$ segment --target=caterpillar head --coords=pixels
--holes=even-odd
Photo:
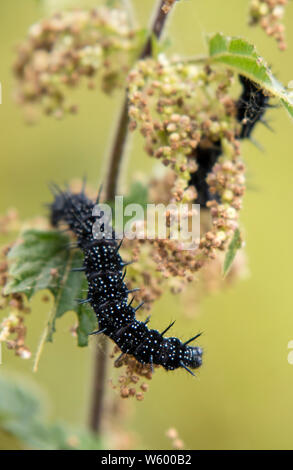
[[[186,346],[184,354],[183,361],[184,365],[193,369],[200,367],[202,364],[202,356],[203,352],[201,348],[200,347],[196,347]]]
[[[66,214],[66,201],[63,194],[58,194],[55,198],[53,203],[52,203],[50,207],[51,217],[51,223],[54,227],[58,227],[59,222],[63,220]]]
[[[72,193],[68,190],[63,191],[56,185],[52,185],[51,189],[55,197],[53,202],[50,206],[50,219],[51,223],[54,227],[58,226],[60,222],[65,222],[69,223],[77,220],[72,215],[74,212],[81,220],[84,214],[88,216],[92,214],[93,205],[92,201],[88,200],[83,192],[79,193]]]

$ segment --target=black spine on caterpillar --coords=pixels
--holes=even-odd
[[[210,193],[209,187],[206,181],[207,176],[212,170],[219,157],[222,153],[222,148],[221,141],[219,140],[212,143],[208,146],[204,146],[199,144],[195,151],[196,157],[196,161],[198,166],[197,171],[191,174],[189,182],[189,186],[195,186],[197,193],[197,197],[194,203],[202,205],[200,207],[205,207],[207,202],[214,199],[218,200],[218,196]]]
[[[241,126],[238,138],[239,140],[250,139],[253,131],[257,123],[261,122],[269,127],[264,118],[264,114],[269,106],[269,97],[265,94],[260,86],[243,75],[239,75],[239,80],[242,86],[242,93],[236,104],[236,116],[237,120]],[[218,195],[210,193],[206,178],[222,153],[222,149],[221,140],[212,143],[208,146],[205,146],[200,143],[194,152],[198,168],[196,172],[192,173],[189,182],[189,186],[195,186],[197,193],[197,198],[194,202],[204,207],[210,201],[214,199],[219,200]]]
[[[264,122],[263,117],[269,105],[269,96],[266,95],[260,86],[246,77],[239,74],[239,79],[243,89],[240,97],[236,104],[237,110],[237,120],[241,125],[241,130],[239,135],[239,139],[250,138],[253,130],[258,122]]]
[[[129,292],[124,281],[125,275],[124,270],[125,264],[119,254],[119,245],[115,239],[114,231],[108,227],[103,228],[104,238],[98,239],[93,236],[93,227],[97,219],[93,214],[94,203],[87,198],[84,193],[73,194],[69,191],[63,192],[55,188],[55,199],[50,208],[52,225],[58,227],[60,223],[65,223],[76,237],[79,248],[84,252],[84,258],[83,269],[86,275],[88,283],[88,296],[83,302],[89,302],[96,314],[99,326],[99,330],[93,334],[103,333],[112,339],[119,347],[123,353],[133,355],[141,364],[160,365],[167,370],[172,370],[182,367],[194,375],[189,368],[194,369],[200,367],[202,363],[202,348],[189,346],[190,342],[196,339],[199,334],[184,343],[174,337],[163,337],[172,324],[161,333],[156,330],[149,329],[147,325],[148,321],[143,322],[136,319],[136,312],[140,306],[133,308],[132,301],[128,303]]]

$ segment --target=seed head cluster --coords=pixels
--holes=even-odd
[[[3,246],[0,255],[0,312],[1,316],[0,321],[0,343],[5,344],[7,348],[14,351],[16,355],[24,359],[29,359],[32,353],[26,344],[27,328],[25,323],[26,315],[31,312],[24,294],[21,292],[16,292],[9,294],[5,294],[5,288],[9,283],[11,276],[9,269],[9,254],[12,247],[16,244],[22,242],[20,237],[14,242]],[[14,238],[19,231],[27,227],[48,230],[48,221],[42,217],[38,217],[24,224],[19,218],[17,211],[14,209],[9,209],[5,215],[0,218],[0,235],[4,237]]]
[[[236,126],[234,101],[230,98],[228,91],[234,81],[232,72],[224,69],[213,70],[209,67],[200,66],[175,59],[171,61],[161,54],[157,60],[147,59],[139,62],[128,76],[130,129],[134,130],[138,127],[146,142],[145,149],[149,155],[158,159],[165,165],[171,167],[179,177],[177,183],[180,199],[190,177],[190,173],[196,171],[196,163],[192,155],[199,144],[205,139],[211,142],[216,142],[223,139],[231,140]]]
[[[285,50],[287,47],[285,36],[285,27],[283,21],[285,10],[286,5],[288,4],[288,0],[251,0],[250,8],[249,12],[250,20],[250,24],[253,25],[259,24],[263,28],[267,35],[273,37],[277,42],[280,50]]]
[[[242,206],[242,202],[245,191],[245,167],[240,157],[235,150],[235,146],[230,146],[231,153],[224,154],[215,165],[212,171],[207,177],[207,181],[211,194],[217,194],[218,198],[207,203],[207,208],[201,211],[201,236],[198,247],[193,250],[181,250],[180,241],[171,239],[137,239],[130,241],[125,241],[124,247],[127,251],[130,258],[139,261],[128,268],[129,289],[138,285],[142,286],[141,290],[136,293],[137,300],[146,302],[145,309],[150,309],[153,302],[159,298],[167,287],[172,293],[177,294],[187,287],[203,270],[213,271],[213,279],[218,280],[222,278],[222,273],[219,269],[218,259],[222,259],[233,237],[235,230],[239,228],[239,212]],[[162,179],[152,179],[150,194],[151,201],[157,203],[174,201],[173,193],[174,183],[177,177],[174,171],[168,170]],[[202,280],[204,284],[208,282],[207,277],[203,273]],[[241,271],[237,270],[234,277]]]
[[[164,0],[162,7],[163,12],[166,14],[168,14],[177,0]]]
[[[121,351],[116,345],[111,354],[111,358],[115,358],[114,365],[117,369],[123,366],[123,372],[119,376],[116,385],[112,379],[111,382],[112,389],[119,391],[121,398],[136,398],[137,401],[142,401],[144,398],[144,394],[148,391],[149,387],[145,380],[151,380],[153,375],[149,365],[144,365],[136,361],[134,357],[126,354],[120,358]],[[144,380],[142,383],[141,380]]]
[[[19,45],[17,52],[17,59],[14,65],[14,73],[18,83],[17,92],[17,101],[27,109],[28,117],[33,117],[37,109],[41,109],[45,113],[60,118],[65,114],[77,112],[77,106],[68,100],[67,91],[75,87],[85,78],[90,90],[97,86],[97,75],[100,71],[102,88],[107,94],[117,87],[124,86],[125,77],[137,52],[139,45],[138,35],[130,29],[126,13],[121,10],[103,7],[89,11],[77,10],[61,12],[39,22],[31,26],[25,41]]]
[[[180,439],[178,432],[176,428],[169,428],[166,433],[166,437],[170,440],[173,448],[177,450],[180,450],[185,448],[184,443],[182,439]]]
[[[27,329],[25,325],[25,315],[30,313],[30,309],[26,306],[24,295],[19,293],[15,293],[10,295],[5,295],[4,290],[9,278],[7,256],[11,247],[9,245],[2,250],[0,264],[0,287],[1,291],[0,302],[0,311],[8,312],[4,318],[0,321],[0,343],[5,344],[8,349],[15,351],[15,354],[23,359],[29,359],[31,356],[31,352],[25,343],[26,341]]]
[[[183,251],[179,241],[170,239],[137,240],[134,249],[136,258],[140,259],[140,270],[130,267],[130,278],[133,284],[140,281],[145,286],[138,295],[141,300],[146,300],[150,303],[161,295],[166,280],[172,292],[177,293],[193,280],[195,275],[210,262],[227,249],[239,224],[238,218],[245,189],[245,168],[241,158],[239,142],[239,123],[236,116],[236,100],[231,96],[234,77],[230,71],[223,69],[212,69],[208,66],[201,66],[175,59],[170,61],[163,54],[157,60],[149,59],[140,62],[129,74],[129,113],[131,130],[139,129],[146,142],[146,150],[150,156],[157,158],[169,169],[162,178],[155,178],[150,185],[150,201],[157,203],[189,203],[197,201],[197,189],[190,184],[190,176],[198,171],[197,149],[220,148],[220,155],[206,179],[209,193],[215,198],[207,202],[204,212],[209,212],[209,224],[203,223],[198,249]],[[154,275],[147,276],[153,271]]]

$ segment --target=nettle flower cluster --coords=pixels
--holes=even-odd
[[[121,359],[121,350],[115,345],[111,354],[111,359],[114,359],[114,364],[115,368],[121,368],[123,365],[123,372],[121,372],[116,380],[110,378],[110,384],[112,389],[119,393],[120,397],[124,399],[132,398],[136,398],[137,401],[142,401],[146,392],[148,391],[149,385],[146,381],[150,381],[152,378],[152,372],[148,366],[141,364],[132,357],[125,354]]]
[[[13,247],[22,243],[22,239],[20,238],[13,242],[10,242],[1,247],[0,256],[0,311],[1,315],[0,326],[0,345],[5,344],[8,349],[14,351],[15,355],[23,359],[30,359],[32,354],[27,344],[27,331],[26,320],[31,311],[27,297],[21,290],[12,292],[7,295],[6,290],[14,274],[9,257],[10,252]],[[20,231],[26,227],[30,228],[34,227],[41,230],[48,229],[48,222],[45,218],[39,217],[26,222],[25,224],[20,220],[18,212],[14,209],[9,209],[5,215],[0,218],[0,238],[12,240]],[[42,298],[43,302],[48,302],[48,298],[45,294]]]
[[[168,239],[162,240],[151,240],[139,239],[125,242],[124,248],[131,252],[131,258],[136,262],[128,268],[128,285],[130,289],[137,285],[141,286],[140,291],[136,293],[136,300],[146,302],[143,308],[150,310],[153,302],[159,298],[165,291],[165,287],[169,287],[173,294],[179,294],[190,283],[195,280],[195,276],[208,268],[213,276],[214,284],[221,286],[223,258],[236,232],[239,228],[239,212],[242,206],[242,201],[245,191],[245,167],[240,158],[228,160],[222,159],[217,163],[207,179],[212,192],[217,193],[220,199],[207,202],[207,208],[201,210],[201,226],[202,234],[197,250],[182,250],[178,241]],[[227,280],[229,282],[243,272],[242,265],[239,270],[235,269]],[[209,288],[205,289],[205,284],[210,281],[205,274],[201,280],[201,285],[206,292]],[[160,192],[156,201],[161,203],[160,197],[165,196]],[[167,172],[166,180],[173,179],[171,175]],[[162,180],[158,186],[162,186]],[[215,269],[215,273],[210,271]]]
[[[137,240],[133,254],[140,262],[140,269],[135,265],[129,269],[129,276],[133,283],[141,282],[144,286],[138,296],[142,301],[151,302],[161,295],[163,280],[167,279],[173,293],[180,292],[185,285],[194,279],[194,275],[219,254],[227,249],[239,227],[239,214],[245,189],[245,167],[240,155],[239,136],[239,123],[237,119],[237,102],[232,96],[234,77],[232,72],[220,67],[212,68],[208,65],[199,65],[174,59],[169,61],[165,56],[160,56],[158,60],[150,59],[140,61],[128,76],[130,130],[139,129],[146,142],[145,149],[150,156],[158,159],[169,168],[162,180],[151,181],[151,200],[156,203],[191,203],[200,201],[201,184],[206,184],[210,199],[204,202],[204,207],[201,213],[209,211],[209,221],[203,218],[202,233],[198,248],[191,251],[181,250],[179,241],[173,240]],[[203,154],[207,162],[215,150],[215,160],[200,184],[196,186],[193,181],[197,172],[202,170],[200,158]],[[146,261],[146,270],[141,269],[141,259]],[[157,272],[157,276],[148,275],[151,269]]]
[[[24,294],[16,293],[9,296],[4,294],[4,290],[9,278],[9,273],[8,275],[9,268],[6,257],[11,246],[7,246],[2,249],[0,256],[0,288],[1,292],[0,303],[0,311],[3,310],[8,311],[8,315],[0,321],[0,345],[4,342],[9,350],[14,350],[15,354],[23,359],[29,359],[31,356],[31,352],[25,343],[26,341],[27,328],[25,325],[25,318],[26,314],[30,313],[30,308],[28,307]]]
[[[251,25],[259,24],[264,30],[268,36],[272,36],[277,42],[280,50],[285,50],[287,46],[285,38],[285,27],[283,21],[285,11],[285,7],[288,3],[288,0],[251,0],[250,8],[249,12],[250,20]]]
[[[188,193],[184,193],[189,181],[191,173],[196,171],[197,165],[193,155],[199,143],[209,145],[222,140],[230,153],[234,151],[236,145],[235,136],[235,117],[236,109],[228,91],[233,82],[233,73],[224,69],[213,70],[208,66],[200,66],[175,59],[173,62],[162,55],[157,60],[151,59],[140,61],[128,76],[130,130],[134,130],[138,127],[146,142],[145,149],[148,154],[160,160],[163,164],[172,168],[178,176],[176,192],[174,192],[174,199],[179,201],[186,200]]]
[[[163,10],[165,14],[169,13],[169,12],[176,1],[179,1],[177,0],[164,0],[162,7],[162,11]]]
[[[113,89],[124,85],[125,77],[137,53],[140,41],[139,36],[130,28],[126,13],[121,10],[102,7],[91,11],[75,10],[58,13],[31,26],[26,40],[18,48],[16,61],[14,65],[14,72],[18,82],[17,98],[20,103],[26,106],[29,118],[33,115],[36,108],[40,108],[47,114],[60,118],[66,113],[73,113],[77,112],[77,106],[71,103],[67,97],[68,89],[75,87],[85,78],[90,89],[96,88],[97,80],[97,75],[100,71],[102,89],[109,94]]]

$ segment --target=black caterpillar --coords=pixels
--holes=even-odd
[[[242,140],[247,138],[251,140],[251,135],[257,123],[261,122],[269,127],[267,122],[264,119],[264,115],[268,107],[270,107],[269,101],[269,97],[265,95],[261,87],[254,82],[244,76],[239,75],[239,80],[242,86],[242,93],[236,104],[236,116],[237,120],[241,125],[240,131],[238,138]],[[195,156],[198,167],[197,171],[192,173],[188,184],[196,188],[198,196],[195,202],[205,208],[208,201],[220,198],[216,195],[211,195],[206,179],[222,152],[222,147],[220,139],[207,147],[200,144],[195,150]]]
[[[176,337],[164,337],[163,335],[170,329],[174,322],[169,325],[162,333],[147,328],[148,318],[143,322],[136,320],[136,312],[143,304],[139,304],[135,309],[132,305],[134,298],[128,304],[128,294],[134,291],[129,291],[124,281],[126,272],[123,272],[126,265],[119,254],[120,243],[116,242],[114,231],[101,224],[102,239],[93,236],[93,226],[99,217],[93,216],[94,203],[85,196],[84,191],[75,195],[68,191],[60,191],[55,189],[55,200],[50,206],[52,225],[56,227],[61,223],[65,223],[77,238],[77,244],[84,254],[83,267],[74,270],[85,272],[88,283],[88,298],[79,302],[83,303],[89,302],[96,314],[99,325],[99,329],[91,334],[98,334],[103,333],[111,338],[119,347],[123,354],[133,355],[141,364],[149,364],[153,371],[153,364],[162,366],[167,370],[173,370],[181,367],[194,375],[189,368],[194,369],[200,367],[202,363],[202,349],[198,347],[192,347],[187,345],[197,338],[199,334],[183,343]]]
[[[239,139],[250,138],[255,126],[258,122],[266,123],[263,118],[267,108],[269,107],[269,96],[265,95],[261,87],[254,82],[240,74],[239,79],[243,89],[242,93],[237,103],[237,120],[241,125],[241,130],[239,135]]]
[[[196,149],[196,161],[198,166],[197,171],[191,174],[189,182],[189,186],[195,186],[197,193],[197,198],[195,202],[196,204],[200,204],[201,207],[205,207],[207,202],[213,199],[217,198],[217,196],[210,193],[209,187],[206,181],[207,176],[212,170],[219,157],[222,153],[222,145],[220,140],[214,142],[207,147],[200,144]]]

